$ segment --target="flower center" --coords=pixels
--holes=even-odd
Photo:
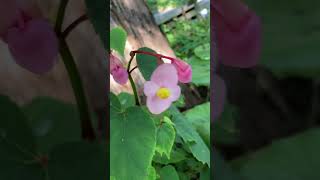
[[[158,90],[156,94],[160,99],[166,99],[170,96],[170,92],[168,88],[162,88],[158,89]]]

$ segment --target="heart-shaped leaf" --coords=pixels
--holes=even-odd
[[[158,66],[157,61],[158,59],[155,57],[150,55],[142,54],[137,54],[136,57],[136,59],[139,69],[143,76],[145,80],[149,81],[153,72],[157,67]],[[138,49],[138,51],[143,51],[147,52],[156,53],[155,51],[149,48],[145,47]]]
[[[111,129],[110,138],[110,159],[111,157],[110,166],[110,174],[116,178],[114,179],[129,180],[143,180],[148,178],[149,167],[150,167],[153,155],[154,155],[156,144],[156,131],[154,122],[147,113],[138,107],[130,107],[124,111],[122,108],[116,107],[120,104],[119,100],[114,97],[113,96],[110,108],[110,131]]]

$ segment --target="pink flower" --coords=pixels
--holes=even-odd
[[[223,64],[230,66],[245,68],[255,66],[258,62],[260,54],[261,48],[261,26],[260,19],[251,11],[239,0],[217,0],[212,3],[213,12],[212,15],[212,22],[217,41],[217,47],[219,58]]]
[[[172,59],[172,63],[177,70],[178,74],[178,80],[183,83],[189,83],[191,81],[192,77],[192,70],[191,66],[187,63],[181,60],[177,59],[173,60]]]
[[[58,50],[58,41],[55,33],[52,27],[49,22],[40,17],[34,17],[38,13],[36,9],[31,6],[26,6],[26,3],[18,4],[23,1],[5,0],[0,0],[0,7],[7,7],[5,8],[1,8],[0,29],[0,35],[2,39],[6,42],[11,53],[17,64],[26,69],[34,73],[40,74],[45,73],[52,69],[57,60]],[[7,6],[5,5],[10,4]]]
[[[110,73],[113,77],[116,82],[123,85],[124,84],[126,84],[128,80],[128,74],[126,70],[123,66],[120,60],[115,56],[111,54],[110,55]]]
[[[174,65],[165,63],[157,67],[157,68],[153,73],[151,77],[151,80],[146,82],[144,85],[144,93],[147,97],[147,106],[150,112],[154,114],[159,114],[169,108],[172,102],[176,101],[179,97],[181,93],[181,89],[178,85],[178,73]]]

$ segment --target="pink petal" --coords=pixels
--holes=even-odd
[[[52,69],[52,68],[57,61],[58,49],[58,41],[54,31],[50,24],[44,20],[37,19],[26,22],[25,27],[21,29],[17,27],[14,27],[8,30],[6,37],[9,49],[17,64],[34,73],[41,74],[47,72]]]
[[[152,96],[154,97],[147,97],[147,104],[146,104],[150,112],[154,114],[159,114],[163,112],[170,107],[170,106],[172,102],[170,99],[171,98],[165,99],[161,99],[156,96]]]
[[[226,94],[226,86],[223,79],[221,79],[218,75],[214,74],[214,76],[212,80],[213,86],[212,95],[212,99],[213,117],[213,121],[217,119],[223,111],[225,102]]]
[[[156,69],[152,74],[151,79],[151,81],[155,82],[158,86],[163,87],[167,87],[172,85],[176,85],[178,82],[178,76],[176,68],[171,64],[166,63],[159,65]]]
[[[122,68],[124,67],[120,67],[116,70],[112,72],[114,73],[112,73],[114,79],[117,83],[122,84],[122,85],[127,83],[128,79],[128,74],[126,70],[127,69]]]
[[[175,86],[168,87],[170,91],[170,96],[169,98],[172,102],[178,100],[181,94],[181,88],[177,85],[173,85]]]
[[[221,9],[212,13],[213,17],[213,25],[216,32],[217,42],[217,48],[219,57],[223,64],[230,66],[245,68],[250,67],[257,65],[260,56],[261,46],[261,25],[260,20],[254,13],[250,11],[245,8],[237,7],[244,10],[242,10],[244,15],[239,18],[239,13],[233,13],[233,11],[226,10],[232,8],[225,7],[221,7]],[[233,3],[228,5],[233,6]],[[238,19],[242,19],[241,21]]]
[[[146,83],[145,81],[144,88],[144,93],[147,97],[151,97],[154,96],[159,88],[159,86],[153,82],[151,81],[147,81]]]
[[[192,70],[191,66],[187,63],[181,60],[177,59],[173,61],[172,62],[172,63],[176,68],[178,72],[178,78],[180,82],[185,83],[189,83],[191,81],[192,77]]]
[[[15,0],[0,0],[0,36],[2,36],[6,33],[8,28],[14,24],[17,19],[18,19],[20,14],[19,11],[18,6]]]

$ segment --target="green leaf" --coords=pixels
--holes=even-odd
[[[171,121],[168,117],[164,117],[163,122],[159,125],[158,129],[157,127],[156,151],[159,152],[161,156],[163,153],[166,154],[167,157],[170,158],[170,155],[172,147],[174,143],[176,132],[175,134],[175,130]]]
[[[319,170],[320,162],[320,158],[319,154],[320,150],[320,128],[308,130],[295,136],[273,142],[272,144],[256,152],[249,155],[236,160],[233,162],[234,166],[239,172],[242,176],[248,180],[257,180],[255,179],[264,180],[302,180],[306,179],[311,180],[316,180],[320,179],[320,174]]]
[[[208,147],[192,125],[175,107],[170,107],[170,111],[172,115],[172,121],[174,122],[176,130],[178,135],[182,137],[182,138],[187,144],[189,146],[192,153],[196,159],[205,164],[206,163],[209,167],[210,165],[210,151]]]
[[[53,146],[67,142],[77,141],[81,141],[81,133],[80,122],[77,110],[73,105],[64,103],[54,99],[47,97],[42,97],[34,99],[31,103],[24,106],[23,110],[27,117],[31,126],[37,142],[38,147],[38,151],[42,153],[48,153]]]
[[[210,169],[208,168],[206,168],[202,170],[200,174],[200,180],[210,180]],[[218,178],[219,180],[221,179],[219,178]]]
[[[209,43],[199,46],[196,48],[194,50],[195,55],[199,57],[202,61],[203,60],[209,61],[210,59],[210,43]]]
[[[148,177],[147,180],[156,180],[157,176],[155,168],[152,166],[150,166],[149,169],[148,173]]]
[[[110,33],[110,45],[111,49],[113,49],[117,51],[120,55],[124,56],[125,45],[125,43],[126,45],[127,35],[126,31],[122,28],[120,27],[116,27],[118,28],[113,28]]]
[[[172,149],[170,156],[170,160],[166,155],[161,155],[158,153],[155,154],[153,158],[153,161],[157,163],[167,165],[171,163],[177,163],[182,161],[186,159],[187,158],[186,156],[186,152],[181,149]]]
[[[179,178],[178,174],[173,166],[169,165],[164,167],[160,170],[160,179],[163,180],[161,179],[166,180],[179,180]]]
[[[210,61],[203,61],[199,59],[194,56],[190,58],[189,61],[188,61],[192,68],[192,81],[195,85],[199,86],[203,85],[204,86],[209,86],[210,84]]]
[[[240,131],[237,127],[236,125],[236,121],[239,113],[237,107],[234,106],[230,104],[226,104],[224,108],[224,110],[220,117],[217,119],[213,125],[213,136],[216,143],[231,145],[234,144],[239,143]]]
[[[9,98],[4,96],[0,96],[0,112],[1,116],[0,125],[0,179],[7,180],[16,180],[27,179],[40,180],[44,179],[44,172],[41,166],[36,160],[36,153],[34,137],[33,138],[32,132],[27,123],[26,119],[24,115],[16,104],[12,102]]]
[[[119,94],[118,97],[119,100],[123,108],[125,109],[132,106],[135,106],[135,100],[133,95],[126,93],[123,92]]]
[[[143,76],[145,80],[149,81],[153,72],[157,67],[158,66],[157,62],[157,58],[153,56],[144,54],[137,54],[136,57],[137,62],[139,69]],[[138,51],[143,51],[147,52],[156,53],[155,51],[149,48],[145,47],[138,49]]]
[[[203,104],[195,106],[195,107],[186,111],[185,116],[186,116],[188,121],[195,127],[197,131],[201,136],[204,140],[206,142],[207,146],[210,146],[210,102],[208,102]]]
[[[148,171],[155,151],[156,143],[156,130],[154,122],[147,113],[138,107],[131,107],[124,111],[120,111],[116,106],[110,105],[110,131],[111,129],[110,138],[110,159],[111,157],[110,165],[110,174],[117,179],[126,180],[142,180],[147,179],[148,175]],[[119,104],[116,102],[111,102],[111,104]],[[118,100],[113,98],[112,100],[114,101]]]
[[[95,143],[79,142],[73,142],[71,143],[67,143],[56,146],[49,154],[48,171],[48,177],[52,180],[66,180],[75,179],[80,180],[97,179],[105,179],[108,177],[107,172],[107,154],[106,147],[100,144]]]
[[[262,37],[263,37],[261,64],[269,68],[276,74],[280,76],[293,76],[316,77],[320,76],[319,46],[320,32],[317,28],[319,24],[318,20],[320,16],[319,11],[319,1],[308,0],[304,1],[293,1],[285,0],[280,2],[275,0],[265,1],[261,1],[247,0],[249,7],[261,17],[262,21],[263,33]]]
[[[88,13],[89,18],[92,23],[95,30],[99,35],[105,48],[105,50],[109,51],[108,37],[109,25],[107,12],[107,8],[109,5],[108,1],[94,0],[85,0],[86,5]]]

